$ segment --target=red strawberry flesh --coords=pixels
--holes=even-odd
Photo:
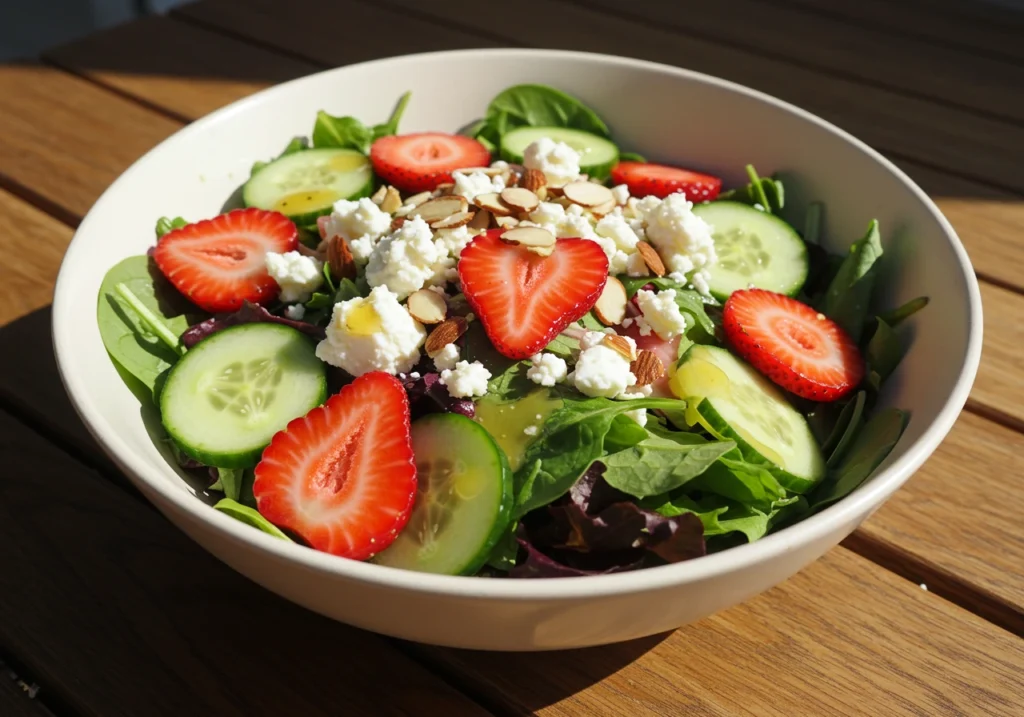
[[[506,357],[520,359],[529,357],[541,350],[561,331],[588,312],[596,303],[607,279],[608,261],[599,245],[587,239],[571,238],[557,240],[554,251],[550,256],[543,257],[521,246],[505,242],[499,238],[504,230],[495,228],[475,238],[462,252],[458,267],[460,279],[466,297],[495,348]]]
[[[812,308],[790,297],[760,289],[735,291],[727,301],[723,313],[723,328],[729,342],[749,363],[779,386],[803,398],[822,402],[835,401],[852,391],[863,379],[864,361],[856,345],[847,333],[834,322]]]
[[[439,133],[418,133],[395,136],[382,137],[371,145],[370,158],[376,173],[386,182],[407,193],[415,193],[434,190],[439,184],[453,182],[452,172],[458,169],[485,166],[490,163],[490,155],[485,146],[471,137]]]
[[[636,197],[653,196],[663,198],[678,191],[684,193],[689,201],[700,202],[715,199],[721,190],[721,179],[714,176],[669,166],[649,163],[627,161],[618,163],[611,171],[612,179],[616,184],[627,184],[631,195]]]
[[[253,490],[259,512],[271,522],[302,537],[312,548],[347,558],[365,560],[389,546],[409,520],[418,484],[410,436],[410,416],[407,395],[398,378],[382,372],[369,372],[357,378],[321,406],[294,420],[274,436],[256,468]]]

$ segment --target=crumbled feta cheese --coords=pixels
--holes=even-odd
[[[390,230],[392,220],[390,215],[382,210],[370,199],[365,197],[358,200],[342,200],[334,204],[333,211],[325,225],[325,237],[341,236],[345,239],[357,264],[364,264],[369,258],[377,241]]]
[[[564,206],[553,202],[540,202],[537,208],[530,212],[529,216],[531,221],[540,225],[551,225],[556,227],[564,221],[566,215]]]
[[[492,375],[478,360],[471,363],[465,361],[459,361],[453,369],[442,371],[439,381],[448,389],[449,395],[456,398],[466,398],[482,396],[487,392],[488,382]]]
[[[439,372],[454,369],[460,357],[460,350],[456,343],[450,343],[434,356],[433,360],[436,368]]]
[[[587,332],[581,340],[581,352],[574,371],[570,376],[575,387],[583,394],[593,397],[601,396],[609,398],[618,397],[636,384],[636,377],[630,370],[631,362],[619,352],[601,343],[605,336],[604,332]],[[635,348],[635,344],[629,337],[624,338]]]
[[[647,276],[651,273],[642,256],[639,252],[630,253],[626,266],[626,274],[631,277],[640,277]]]
[[[265,264],[268,272],[280,287],[280,300],[287,303],[308,301],[312,294],[324,281],[321,262],[313,257],[307,256],[297,251],[290,251],[282,254],[269,252],[265,255]]]
[[[625,415],[631,418],[641,426],[646,426],[648,418],[647,410],[642,408],[630,411],[626,411]]]
[[[462,196],[471,201],[478,195],[490,193],[499,193],[505,189],[505,182],[501,175],[491,177],[479,171],[468,174],[456,171],[451,174],[454,181],[453,194]]]
[[[630,197],[628,185],[622,184],[612,188],[613,197],[618,205],[626,205]]]
[[[539,431],[539,427],[535,425],[531,425],[526,427],[523,431],[525,435],[530,436],[536,436]]]
[[[651,384],[640,386],[635,386],[632,391],[620,394],[617,398],[627,400],[649,397],[653,391],[653,386]]]
[[[326,329],[326,338],[316,347],[316,355],[327,363],[341,368],[353,376],[359,376],[369,371],[380,370],[392,374],[409,372],[420,359],[420,348],[426,337],[426,329],[399,303],[397,295],[384,286],[376,286],[365,299],[360,297],[335,304],[331,320]]]
[[[655,293],[647,290],[639,290],[636,295],[637,303],[646,321],[656,334],[663,340],[668,340],[685,333],[689,326],[687,318],[680,310],[675,300],[676,290],[670,289]]]
[[[532,366],[527,370],[527,378],[538,385],[551,387],[565,379],[567,372],[567,365],[565,360],[549,352],[535,354],[531,359]]]
[[[458,259],[462,251],[473,239],[479,231],[470,229],[464,225],[453,229],[446,229],[438,230],[434,235],[435,240],[441,244],[451,257]]]
[[[294,304],[287,307],[284,312],[286,318],[297,321],[301,321],[305,317],[306,307],[302,304]]]
[[[670,271],[687,275],[696,270],[714,264],[716,256],[711,226],[692,211],[692,205],[683,194],[676,193],[668,196],[656,206],[643,211],[646,223],[646,236],[652,242]],[[647,197],[639,203],[646,203]]]
[[[564,142],[556,142],[546,137],[530,144],[524,151],[524,167],[540,171],[544,173],[547,183],[551,185],[560,186],[578,178],[580,173],[580,153]]]
[[[639,315],[634,318],[635,325],[640,335],[645,337],[650,335],[652,332],[652,327],[643,315]]]
[[[446,249],[441,243],[434,240],[430,228],[420,216],[404,222],[400,228],[380,241],[370,257],[365,274],[367,282],[371,287],[386,286],[402,299],[429,283],[443,283],[449,257]]]
[[[627,253],[635,251],[636,245],[640,239],[636,233],[625,219],[619,215],[609,214],[597,222],[595,229],[598,236],[613,239],[617,248]]]
[[[705,269],[701,269],[694,272],[691,277],[692,284],[695,290],[705,296],[710,296],[709,280],[710,276],[709,272]]]

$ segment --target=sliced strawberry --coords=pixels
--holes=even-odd
[[[441,133],[419,133],[396,136],[386,136],[375,141],[371,147],[370,157],[375,173],[386,182],[407,193],[416,193],[433,190],[440,184],[453,181],[451,172],[463,168],[486,166],[490,163],[490,154],[479,141],[466,136]]]
[[[593,307],[600,295],[608,276],[608,260],[599,245],[591,240],[578,238],[559,239],[551,256],[542,257],[522,246],[504,242],[499,238],[505,230],[493,229],[475,238],[462,252],[458,267],[460,279],[465,296],[495,348],[508,358],[523,359],[535,354],[571,323],[579,319]]]
[[[626,161],[617,163],[610,173],[614,184],[627,184],[631,195],[636,197],[653,196],[662,198],[677,192],[683,192],[689,201],[696,202],[715,199],[720,192],[722,180],[717,177],[688,170],[659,164]]]
[[[160,270],[177,289],[200,308],[213,313],[238,310],[246,301],[261,304],[277,297],[279,286],[268,273],[265,264],[265,255],[269,252],[282,253],[297,249],[298,233],[293,222],[278,212],[250,208],[235,210],[214,218],[193,223],[168,233],[158,243],[152,256]]]
[[[290,423],[274,436],[255,469],[253,490],[259,512],[277,526],[293,531],[317,550],[357,560],[366,560],[390,545],[409,520],[416,492],[417,480],[410,435],[410,412],[406,392],[397,378],[382,372],[369,372],[356,379],[322,405]]]
[[[847,333],[834,322],[805,304],[786,296],[760,289],[734,291],[724,306],[723,321],[725,335],[736,351],[758,370],[779,386],[801,397],[821,402],[834,401],[844,396],[860,383],[864,373],[864,362],[856,345]]]

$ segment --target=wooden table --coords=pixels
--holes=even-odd
[[[37,717],[44,715],[509,715],[1024,715],[1024,360],[1024,16],[955,0],[732,0],[725,2],[518,0],[484,9],[479,0],[249,0],[203,0],[163,17],[150,17],[54,50],[36,61],[0,67],[0,659],[0,716]],[[749,602],[668,635],[573,653],[529,655],[482,654],[403,643],[330,622],[272,596],[208,556],[141,499],[87,435],[62,392],[50,346],[50,301],[57,268],[75,226],[104,188],[141,154],[194,118],[273,83],[329,67],[405,52],[498,45],[557,47],[631,55],[716,74],[793,101],[855,133],[891,157],[931,194],[958,230],[981,278],[987,320],[983,364],[966,410],[940,450],[906,486],[853,536],[793,579]],[[39,692],[28,700],[10,672]]]

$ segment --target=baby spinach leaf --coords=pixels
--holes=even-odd
[[[181,217],[176,217],[172,219],[168,217],[161,217],[156,224],[155,232],[158,240],[172,231],[186,226],[189,222]]]
[[[866,400],[866,391],[859,391],[853,399],[847,402],[840,413],[828,438],[822,445],[822,452],[827,458],[827,464],[832,467],[839,461],[852,440],[853,436],[859,431],[863,421],[863,416]]]
[[[911,316],[927,306],[930,298],[921,296],[911,300],[901,306],[880,315],[878,319],[887,323],[890,327],[894,327]]]
[[[398,134],[398,129],[400,121],[411,97],[411,92],[407,91],[400,97],[396,106],[388,120],[381,124],[375,125],[372,129],[372,135],[374,140],[378,139],[385,136],[390,136]]]
[[[648,285],[652,285],[660,291],[671,289],[675,291],[675,301],[681,311],[691,316],[696,324],[706,333],[713,336],[715,328],[714,323],[707,312],[707,304],[700,294],[695,291],[686,288],[681,282],[665,277],[638,277],[618,276],[626,291],[628,299],[632,299],[638,291]]]
[[[335,117],[322,110],[318,112],[312,133],[313,147],[318,149],[323,148],[330,148],[353,149],[365,154],[369,153],[370,146],[374,138],[372,130],[357,119],[349,116]]]
[[[525,126],[566,127],[585,131],[604,137],[611,137],[607,126],[597,114],[574,97],[549,86],[537,84],[523,84],[507,88],[492,99],[482,122],[472,127],[472,135],[493,150],[500,147],[502,137],[511,130]]]
[[[696,500],[683,495],[655,507],[656,512],[669,516],[692,513],[699,517],[704,527],[704,534],[706,538],[724,535],[736,532],[743,534],[750,543],[763,537],[770,531],[773,525],[803,499],[797,496],[786,497],[775,500],[764,510],[755,506],[713,495],[709,495]]]
[[[760,177],[752,165],[746,165],[746,171],[751,181],[746,185],[729,190],[720,194],[718,199],[739,202],[758,207],[771,214],[779,215],[784,207],[785,197],[783,183],[775,177]]]
[[[695,477],[687,486],[686,491],[697,490],[746,504],[755,505],[763,509],[786,495],[786,491],[767,467],[749,462],[744,459],[738,448],[733,443],[733,449],[721,456],[701,474]]]
[[[869,308],[876,272],[876,262],[883,255],[877,220],[872,220],[864,237],[852,245],[837,274],[830,284],[824,298],[823,312],[847,331],[855,342],[859,342]]]
[[[176,336],[180,336],[189,326],[188,312],[195,310],[167,281],[146,255],[126,258],[108,271],[100,287],[97,309],[97,324],[105,347],[115,364],[135,378],[151,392],[164,372],[177,361],[179,355],[162,340],[118,292],[116,286],[123,285]]]
[[[725,454],[737,446],[733,441],[708,441],[696,433],[675,432],[662,435],[652,434],[632,447],[603,457],[602,462],[607,467],[603,477],[607,483],[621,491],[638,498],[667,493],[678,488],[702,473]]]
[[[479,361],[489,370],[492,376],[488,383],[488,397],[503,402],[518,400],[538,387],[525,376],[530,363],[511,359],[499,353],[492,344],[479,321],[473,321],[469,325],[463,338],[462,357],[468,362]]]
[[[211,485],[208,490],[213,490],[223,492],[225,497],[236,501],[240,500],[243,477],[243,469],[234,469],[216,468],[218,477],[214,484]]]
[[[604,454],[604,441],[616,416],[628,411],[640,408],[677,410],[684,404],[676,399],[648,398],[619,401],[603,398],[580,398],[576,395],[569,394],[564,397],[563,407],[553,412],[543,426],[537,440],[528,447],[519,470],[515,474],[516,504],[513,509],[513,518],[518,518],[531,510],[549,503],[564,495],[590,465]]]
[[[570,358],[573,352],[579,350],[579,341],[563,334],[560,334],[547,345],[544,350],[555,354],[565,359]]]
[[[258,161],[253,164],[250,171],[250,178],[256,174],[272,162],[285,156],[307,149],[309,145],[308,139],[304,137],[294,137],[290,141],[279,155],[268,161]]]
[[[596,316],[593,310],[591,310],[584,315],[579,321],[579,324],[588,331],[603,332],[605,328],[605,326]]]
[[[613,420],[609,430],[604,439],[604,450],[610,454],[628,449],[644,441],[649,435],[648,430],[631,417],[625,414],[619,414]]]
[[[824,210],[824,205],[820,202],[813,202],[808,207],[805,219],[805,224],[803,238],[808,244],[819,245],[820,236],[822,217]]]
[[[242,504],[230,498],[223,498],[212,507],[265,533],[289,542],[293,542],[287,535],[265,518],[255,509]]]
[[[633,162],[646,163],[647,161],[645,157],[637,153],[633,152],[621,152],[619,158],[620,161],[629,161]]]
[[[519,544],[516,535],[518,521],[512,520],[509,524],[493,548],[487,560],[487,565],[501,571],[508,571],[516,565],[519,548]]]
[[[909,417],[907,413],[898,409],[891,408],[879,412],[872,417],[858,434],[843,459],[834,469],[830,469],[829,475],[824,482],[815,489],[809,497],[812,512],[820,510],[844,497],[860,486],[885,459],[897,443],[905,428]]]
[[[868,344],[865,355],[869,371],[877,374],[879,384],[889,377],[901,361],[905,353],[905,348],[900,338],[886,322],[879,317],[877,327]]]

